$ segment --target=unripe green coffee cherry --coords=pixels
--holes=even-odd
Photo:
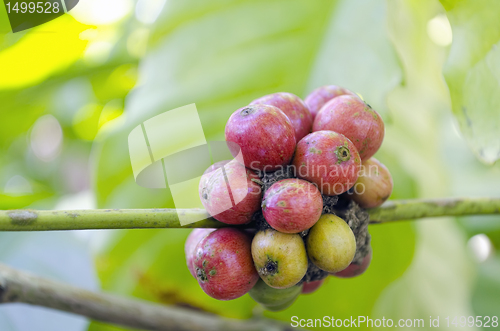
[[[335,215],[329,214],[324,214],[310,230],[306,240],[306,246],[309,257],[313,263],[321,269],[331,273],[338,272],[348,267],[354,257],[356,250],[356,242],[355,237],[352,231],[345,221]]]
[[[251,247],[254,264],[260,276],[269,286],[279,289],[285,289],[296,285],[303,277],[307,271],[308,265],[308,261],[304,243],[299,234],[285,234],[272,229],[267,229],[257,233],[253,239]]]
[[[270,311],[278,311],[283,310],[291,306],[298,296],[301,294],[303,286],[302,284],[293,286],[289,288],[285,289],[277,289],[273,288],[267,285],[261,278],[254,287],[250,290],[249,294],[254,300],[262,305],[266,309]]]

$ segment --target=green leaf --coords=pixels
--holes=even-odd
[[[500,258],[496,257],[491,257],[480,265],[478,271],[478,275],[475,288],[472,299],[472,304],[475,314],[481,316],[498,316],[498,312],[500,311],[500,302],[498,299],[500,296],[500,280],[498,276],[500,273]]]
[[[362,95],[365,100],[384,117],[384,121],[388,123],[389,117],[386,101],[388,92],[398,85],[402,79],[401,69],[395,52],[387,33],[387,9],[385,3],[378,1],[366,0],[340,1],[333,13],[328,27],[316,58],[307,87],[308,92],[322,85],[335,84],[345,87]]]
[[[51,21],[28,32],[16,43],[5,49],[0,49],[0,72],[2,72],[2,76],[0,76],[0,89],[13,89],[37,84],[42,82],[53,74],[63,71],[80,58],[84,52],[87,42],[79,37],[80,33],[89,28],[89,26],[79,23],[75,19],[68,15],[64,15],[55,20]],[[41,31],[58,31],[54,34],[48,33],[38,33]],[[32,51],[42,49],[46,50],[43,52]]]
[[[2,194],[0,194],[0,210],[14,209],[18,209],[26,207],[37,201],[47,198],[52,196],[52,193],[48,192],[39,192],[39,193],[17,196],[13,196]]]
[[[452,134],[454,138],[453,143],[460,142],[449,123],[450,118],[443,118],[447,96],[444,84],[436,74],[441,68],[446,49],[433,43],[427,34],[427,23],[443,10],[438,2],[425,2],[418,0],[390,1],[388,25],[391,37],[403,64],[405,85],[398,88],[389,96],[390,111],[393,116],[392,125],[387,128],[385,141],[378,156],[390,153],[401,162],[404,168],[415,180],[416,185],[414,188],[418,197],[437,197],[448,196],[456,186],[469,184],[464,179],[465,170],[462,164],[443,152],[444,147],[435,142],[443,142],[445,136]],[[383,317],[393,319],[396,325],[399,319],[424,319],[426,329],[429,328],[429,316],[441,315],[441,328],[444,316],[471,316],[470,297],[474,280],[474,265],[468,257],[466,249],[466,236],[452,219],[437,219],[417,220],[412,224],[417,235],[414,257],[411,265],[400,278],[387,287],[379,297],[372,311],[368,316],[374,319]],[[455,173],[462,182],[456,184],[449,180],[449,172]],[[395,188],[399,185],[400,179],[394,177]],[[392,165],[387,164],[391,172],[395,169]]]
[[[486,163],[491,164],[500,158],[500,115],[500,21],[498,17],[500,13],[500,2],[493,0],[461,1],[441,1],[446,10],[453,32],[453,42],[444,72],[451,96],[453,112],[458,120],[461,130],[468,142],[479,159]]]
[[[433,222],[425,222],[419,225],[420,243],[415,253],[415,258],[411,266],[406,272],[404,276],[389,286],[380,297],[374,310],[371,314],[374,318],[390,318],[397,322],[399,318],[423,319],[428,328],[429,316],[441,316],[441,328],[444,316],[473,316],[468,300],[463,299],[469,297],[471,288],[474,283],[474,272],[471,268],[471,261],[465,258],[467,254],[464,235],[457,230],[456,225],[450,220],[437,220]]]
[[[7,233],[0,233],[0,259],[1,263],[51,279],[67,283],[94,291],[98,289],[98,281],[94,269],[93,261],[87,246],[73,234],[61,232],[47,232],[43,233],[27,232]],[[63,312],[25,304],[4,304],[0,309],[0,331],[26,331],[39,330],[62,331],[80,331],[86,329],[89,320],[81,316],[73,315]]]
[[[0,42],[2,41],[3,37],[3,35],[8,33],[11,32],[11,27],[8,19],[7,12],[5,6],[0,6]]]

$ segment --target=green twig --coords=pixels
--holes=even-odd
[[[219,222],[210,217],[204,210],[196,209],[175,210],[171,209],[105,209],[103,210],[72,210],[64,211],[42,210],[14,210],[0,211],[0,231],[39,231],[62,230],[102,229],[167,228],[219,228],[227,225]],[[380,207],[369,210],[371,223],[381,223],[429,217],[500,214],[500,198],[453,198],[451,199],[411,200],[401,200],[389,201]],[[184,219],[201,220],[182,226],[179,222],[177,212],[182,213]]]
[[[396,221],[409,220],[431,217],[458,216],[495,214],[500,214],[500,198],[454,198],[432,199],[395,200],[386,202],[383,206],[369,210],[370,218],[370,223],[383,223]]]

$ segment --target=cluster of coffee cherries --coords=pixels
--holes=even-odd
[[[380,206],[391,195],[392,179],[386,167],[373,157],[381,145],[384,135],[384,124],[379,114],[353,92],[331,84],[314,90],[304,101],[292,93],[275,93],[255,100],[247,106],[237,110],[230,116],[225,128],[225,137],[234,159],[216,163],[206,170],[200,181],[199,190],[200,198],[207,212],[217,220],[232,226],[215,229],[194,229],[185,243],[187,266],[206,294],[220,300],[232,300],[247,293],[267,309],[274,311],[285,309],[293,303],[299,294],[310,293],[319,288],[326,276],[353,277],[363,273],[371,261],[371,248],[359,259],[353,260],[358,249],[355,235],[346,220],[333,213],[325,213],[324,202],[333,196],[357,203],[362,209]],[[264,179],[267,175],[280,173],[293,174],[267,185]],[[255,225],[256,214],[264,221],[266,226]],[[308,277],[309,273],[319,272],[320,277]]]

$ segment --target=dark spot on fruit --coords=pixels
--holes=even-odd
[[[273,275],[277,273],[278,271],[278,262],[273,260],[269,259],[261,272],[264,275]]]
[[[278,272],[278,263],[277,263],[273,261],[268,261],[266,265],[266,269],[268,273],[272,274],[276,273],[277,270]]]
[[[244,116],[248,116],[249,115],[255,111],[255,109],[251,107],[247,107],[243,109],[242,109],[240,113],[240,115]]]
[[[202,265],[204,268],[205,268],[208,263],[208,261],[207,260],[203,260]]]
[[[207,281],[208,279],[204,270],[200,268],[196,268],[196,275],[199,280],[203,282]]]
[[[215,269],[211,269],[213,270],[210,270],[209,275],[211,276],[215,276],[217,272]]]

